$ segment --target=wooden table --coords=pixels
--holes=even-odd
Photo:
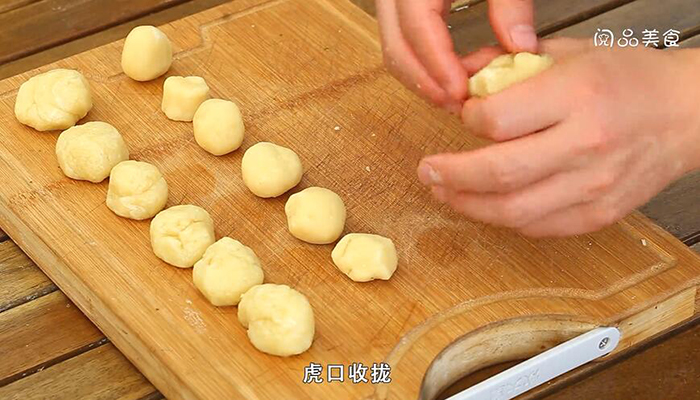
[[[0,398],[36,399],[75,399],[90,398],[113,399],[157,399],[162,397],[157,391],[4,233],[0,231],[0,388]],[[141,24],[161,24],[225,2],[221,0],[118,0],[0,0],[0,79],[123,37],[132,27]],[[651,341],[631,354],[625,354],[610,362],[584,367],[530,394],[527,398],[568,399],[700,399],[700,325],[697,321]],[[639,33],[644,28],[675,29],[681,32],[682,46],[700,46],[700,11],[695,0],[671,0],[664,2],[648,0],[592,0],[585,2],[558,0],[536,0],[538,15],[537,28],[541,35],[560,35],[590,37],[597,27],[611,29],[616,32],[629,27]],[[700,206],[700,173],[694,173],[677,182],[641,209],[644,213],[700,253]],[[494,41],[485,16],[486,4],[482,1],[471,1],[469,8],[463,5],[468,1],[459,1],[450,21],[457,48],[463,52]],[[353,0],[370,14],[374,12],[373,3],[367,0]],[[471,376],[464,384],[479,378]],[[493,373],[493,368],[478,375]]]

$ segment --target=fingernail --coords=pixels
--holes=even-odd
[[[434,170],[432,166],[424,162],[419,165],[418,171],[418,176],[420,181],[425,185],[435,185],[441,183],[441,178],[438,172]]]
[[[432,193],[434,197],[437,201],[441,203],[445,203],[447,200],[447,190],[441,186],[433,186],[432,189]]]
[[[528,25],[517,25],[510,29],[510,34],[511,40],[514,45],[518,50],[525,51],[536,52],[538,44],[537,41],[537,37],[533,27]]]

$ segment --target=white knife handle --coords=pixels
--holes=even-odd
[[[469,388],[448,398],[447,400],[509,400],[556,377],[609,353],[618,345],[620,337],[620,330],[610,327],[595,329],[570,340],[525,361]]]

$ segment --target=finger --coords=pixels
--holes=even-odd
[[[432,77],[437,81],[453,100],[463,101],[467,95],[467,86],[468,75],[455,52],[452,40],[446,23],[443,17],[445,10],[445,2],[441,0],[409,0],[397,2],[399,22],[402,31],[405,38],[421,63]]]
[[[448,95],[428,73],[419,61],[402,35],[399,25],[396,7],[396,0],[381,0],[376,2],[378,21],[379,19],[380,32],[385,64],[390,73],[391,73],[408,88],[429,101],[452,111],[461,109],[461,103],[450,99]]]
[[[583,155],[573,143],[578,133],[573,123],[564,123],[541,132],[511,141],[495,144],[472,151],[461,153],[448,153],[429,156],[422,160],[418,168],[419,179],[426,185],[439,185],[453,191],[483,193],[489,192],[506,193],[546,178],[556,173],[574,169]]]
[[[611,176],[604,170],[597,172],[591,172],[587,170],[577,170],[559,174],[512,192],[504,194],[492,193],[442,193],[442,202],[446,202],[456,210],[473,219],[491,224],[513,228],[521,228],[544,218],[560,210],[579,204],[591,201],[612,188]]]
[[[519,232],[526,236],[541,238],[544,237],[564,237],[589,233],[597,231],[613,224],[626,215],[615,212],[613,208],[607,206],[600,202],[591,202],[577,205],[554,213],[543,219],[520,228]]]
[[[489,64],[497,56],[504,54],[504,50],[499,47],[495,46],[487,46],[489,47],[484,47],[468,54],[461,59],[462,65],[465,69],[470,77]]]
[[[571,84],[577,77],[568,65],[556,65],[538,75],[514,85],[507,89],[484,98],[470,98],[464,105],[462,112],[462,119],[470,133],[496,141],[506,141],[533,133],[549,127],[565,119],[575,106],[569,91]]]
[[[488,0],[489,10],[489,20],[496,36],[500,44],[508,51],[513,53],[518,52],[528,52],[537,53],[538,49],[538,43],[536,33],[534,27],[534,11],[533,0]]]

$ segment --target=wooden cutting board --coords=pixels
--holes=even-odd
[[[434,109],[415,97],[383,70],[374,20],[344,0],[239,0],[164,26],[177,54],[169,75],[201,75],[207,80],[215,96],[235,100],[243,109],[247,130],[243,149],[218,159],[203,151],[194,143],[191,124],[168,121],[159,109],[163,78],[147,83],[134,82],[120,73],[120,41],[0,82],[0,225],[165,395],[172,399],[339,399],[352,398],[427,399],[462,373],[506,359],[525,357],[599,325],[618,325],[623,333],[620,351],[696,315],[696,288],[700,280],[700,259],[682,244],[637,213],[603,232],[561,240],[528,240],[508,230],[472,223],[432,200],[416,179],[415,166],[424,154],[475,148],[486,143],[466,134],[456,119]],[[191,284],[191,271],[169,267],[151,254],[147,223],[118,218],[104,205],[107,185],[73,181],[63,176],[54,157],[55,133],[39,133],[16,122],[12,110],[18,86],[30,76],[57,67],[80,69],[91,82],[95,105],[86,120],[106,120],[123,133],[134,159],[155,163],[164,173],[171,189],[169,205],[189,203],[205,207],[215,220],[217,237],[230,236],[252,247],[263,261],[267,282],[290,284],[307,295],[316,312],[317,334],[311,350],[295,358],[278,358],[255,351],[237,320],[235,307],[213,308]],[[393,238],[399,250],[400,267],[390,282],[353,283],[330,262],[331,246],[314,246],[297,241],[288,234],[283,210],[286,197],[266,201],[252,196],[241,183],[240,162],[245,149],[263,139],[291,147],[301,155],[306,171],[299,189],[318,184],[340,193],[348,208],[347,232],[373,232]],[[342,383],[302,384],[304,367],[313,362],[326,365],[387,362],[391,368],[391,384]]]

